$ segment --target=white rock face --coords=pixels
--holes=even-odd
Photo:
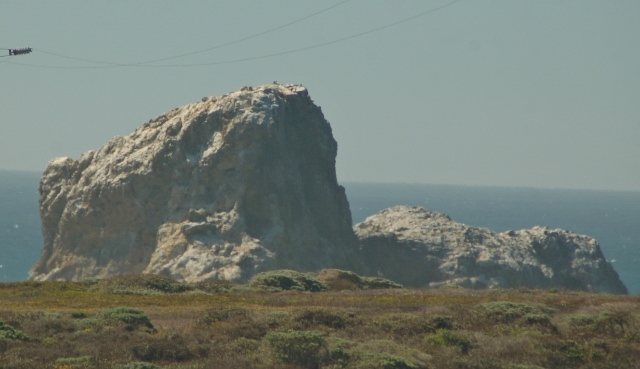
[[[543,227],[500,233],[455,222],[446,215],[418,207],[398,206],[383,211],[354,226],[354,231],[360,239],[364,263],[382,276],[403,284],[413,286],[427,286],[456,285],[471,288],[517,287],[521,286],[542,288],[557,287],[590,291],[627,294],[627,290],[612,266],[606,261],[596,240],[590,237],[559,229],[552,230]]]
[[[172,110],[145,124],[129,136],[115,138],[97,151],[87,152],[78,159],[60,158],[52,160],[46,168],[40,183],[40,204],[45,244],[41,258],[31,271],[31,278],[37,280],[74,280],[130,273],[160,273],[186,282],[219,279],[243,281],[260,271],[275,268],[289,268],[303,271],[352,265],[357,251],[357,241],[351,228],[351,216],[344,190],[336,181],[335,164],[337,145],[319,107],[315,106],[303,86],[275,84],[250,88]]]

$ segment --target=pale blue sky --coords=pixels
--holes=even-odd
[[[41,170],[52,157],[63,156],[79,157],[82,152],[100,147],[115,135],[127,135],[143,123],[175,107],[200,100],[203,96],[222,95],[246,85],[259,85],[277,81],[305,85],[330,122],[339,145],[337,168],[339,181],[396,182],[629,190],[640,189],[640,1],[544,0],[467,0],[385,30],[324,47],[260,60],[196,67],[127,67],[92,69],[51,69],[9,64],[13,62],[51,67],[81,67],[102,65],[57,57],[43,51],[79,58],[120,63],[140,62],[205,49],[282,25],[344,1],[85,1],[1,1],[0,6],[0,48],[34,47],[34,54],[0,60],[0,169]],[[269,34],[226,47],[156,64],[208,63],[254,57],[319,44],[373,29],[449,3],[441,0],[405,1],[351,0],[321,14]]]

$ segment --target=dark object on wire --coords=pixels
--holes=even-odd
[[[32,52],[32,49],[28,47],[25,47],[23,48],[9,49],[9,55],[18,55],[27,54]]]

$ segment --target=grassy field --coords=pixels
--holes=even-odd
[[[128,276],[99,281],[69,282],[27,282],[0,284],[0,368],[137,368],[379,368],[390,369],[413,368],[500,368],[519,369],[550,368],[640,368],[640,297],[553,290],[527,290],[405,289],[379,278],[365,279],[343,273],[315,276],[283,271],[268,273],[246,285],[222,283],[181,284],[160,276]]]

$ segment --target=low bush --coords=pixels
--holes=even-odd
[[[257,340],[241,337],[232,342],[230,345],[230,349],[234,352],[243,354],[248,356],[256,353],[261,345],[261,342]]]
[[[79,311],[75,312],[73,312],[69,315],[73,318],[76,319],[83,319],[88,317],[88,316],[85,312]]]
[[[209,325],[215,322],[229,321],[231,318],[235,319],[247,317],[249,313],[246,309],[236,308],[229,309],[225,308],[220,309],[210,309],[206,311],[203,315],[196,319],[196,324],[202,324]]]
[[[443,329],[452,330],[457,328],[457,326],[454,322],[453,317],[449,316],[434,316],[429,319],[430,323],[434,330],[439,330]]]
[[[301,366],[305,368],[318,368],[323,355],[326,344],[324,337],[319,331],[290,331],[288,332],[275,332],[267,334],[266,339],[271,346],[276,359],[284,363],[292,364]]]
[[[57,314],[48,314],[36,320],[26,322],[23,324],[23,328],[37,336],[46,335],[47,336],[64,333],[74,333],[78,328],[76,320],[67,317],[63,317]]]
[[[407,361],[405,358],[386,353],[377,353],[365,356],[362,361],[357,364],[356,368],[361,369],[416,369],[419,367],[412,363]]]
[[[295,316],[293,320],[296,324],[297,328],[306,329],[313,326],[322,325],[331,328],[340,329],[346,327],[348,318],[344,317],[340,314],[337,314],[330,311],[322,310],[305,310]]]
[[[551,317],[547,314],[526,314],[524,317],[524,322],[525,320],[526,324],[533,325],[551,326]]]
[[[580,328],[590,329],[598,333],[616,336],[624,335],[626,331],[626,328],[630,326],[631,317],[631,313],[627,311],[617,310],[602,310],[599,314],[594,316],[585,314],[573,314],[567,316],[566,321],[571,325]]]
[[[207,311],[201,316],[194,321],[195,325],[198,329],[212,325],[214,323],[225,323],[220,325],[216,325],[216,329],[220,330],[233,339],[239,338],[256,339],[260,339],[266,335],[268,328],[268,322],[260,321],[255,320],[250,312],[244,309],[222,309],[211,309]]]
[[[625,327],[629,327],[630,323],[631,314],[626,311],[616,310],[612,311],[606,310],[601,312],[596,321],[596,330],[605,332],[611,335],[621,335],[625,333]]]
[[[475,340],[472,335],[463,332],[457,331],[453,331],[446,329],[440,329],[435,334],[425,337],[425,343],[429,345],[440,346],[454,346],[460,349],[463,354],[467,354],[471,348],[475,347]]]
[[[409,346],[402,345],[390,340],[371,340],[359,344],[350,350],[351,357],[350,364],[358,368],[389,368],[393,369],[398,368],[424,368],[429,360],[430,356]]]
[[[324,269],[319,273],[318,278],[321,281],[327,284],[329,290],[335,291],[364,289],[378,289],[403,288],[403,286],[387,279],[376,277],[364,277],[360,276],[354,272],[336,269]]]
[[[357,345],[357,342],[345,339],[332,337],[327,339],[327,351],[326,356],[323,360],[323,367],[327,367],[336,366],[341,368],[348,365],[352,357],[351,349]]]
[[[579,327],[594,327],[596,322],[595,318],[589,315],[583,314],[571,314],[566,316],[566,321],[571,325]]]
[[[293,290],[315,292],[325,291],[327,287],[326,285],[310,275],[290,270],[277,270],[275,271],[265,272],[255,275],[250,281],[250,286],[254,288],[263,289],[275,292],[287,290]]]
[[[286,311],[273,311],[268,313],[267,318],[267,324],[272,328],[279,326],[287,321],[290,315],[290,313]]]
[[[476,306],[477,310],[483,315],[491,320],[503,323],[511,323],[527,314],[532,312],[533,308],[527,304],[510,302],[508,301],[501,301],[497,302],[485,303]]]
[[[509,301],[496,301],[498,302],[483,303],[476,306],[474,310],[479,315],[495,323],[513,323],[528,315],[534,319],[535,319],[534,314],[539,316],[543,314],[550,315],[554,313],[554,309],[548,307],[543,305],[537,305],[533,306],[528,304],[511,302]]]
[[[193,287],[194,291],[199,291],[212,294],[219,293],[225,293],[230,291],[235,285],[234,283],[227,281],[218,280],[214,281],[198,282],[189,285]]]
[[[169,277],[155,274],[134,274],[130,275],[119,276],[108,279],[101,280],[90,289],[111,293],[124,294],[132,294],[143,295],[163,293],[174,293],[185,292],[193,289],[193,287],[179,282]]]
[[[0,320],[0,340],[11,340],[28,341],[30,340],[29,336],[28,336],[21,331],[15,329],[11,326],[4,323],[4,321]]]
[[[222,330],[232,339],[239,338],[244,338],[249,339],[258,340],[265,336],[268,331],[268,327],[266,323],[253,320],[249,318],[245,319],[231,323],[226,327]]]
[[[99,322],[123,324],[127,330],[132,330],[144,326],[151,329],[155,329],[148,316],[142,310],[129,307],[118,307],[114,308],[105,309],[98,311],[95,319]]]

